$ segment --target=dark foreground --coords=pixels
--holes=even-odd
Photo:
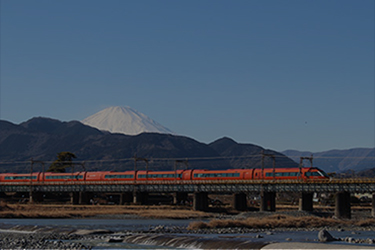
[[[140,230],[124,230],[120,232],[115,232],[93,228],[89,229],[75,229],[69,225],[69,228],[44,226],[0,224],[0,249],[91,249],[97,247],[99,243],[105,243],[107,247],[119,244],[118,250],[124,243],[128,244],[126,248],[136,248],[146,244],[152,247],[195,249],[361,249],[375,249],[375,236],[368,239],[360,238],[356,231],[375,232],[375,225],[373,220],[367,217],[367,213],[353,213],[354,219],[337,224],[335,220],[322,220],[322,217],[314,215],[313,220],[307,222],[307,214],[295,211],[275,214],[254,212],[247,212],[236,215],[230,215],[223,216],[224,221],[212,223],[199,223],[198,227],[186,226],[173,226],[159,225]],[[276,235],[280,232],[294,233],[301,231],[311,231],[314,235],[309,242],[290,242],[294,239],[281,239],[282,243],[272,242],[272,235]],[[318,236],[317,232],[325,229],[332,232],[334,238],[323,241]],[[101,219],[130,219],[129,215],[106,215]],[[263,221],[261,225],[238,223],[242,222],[250,222],[251,217],[259,221]],[[298,227],[294,218],[300,218],[305,223],[303,227]],[[354,225],[360,219],[368,220],[365,224]],[[338,238],[338,232],[344,232],[345,238]],[[322,221],[318,224],[314,224],[313,221]],[[283,220],[290,223],[281,223]]]
[[[170,248],[178,248],[182,246],[183,249],[264,249],[374,249],[374,247],[361,245],[354,245],[332,244],[308,242],[284,242],[280,243],[264,242],[253,242],[248,240],[236,241],[220,240],[222,239],[214,240],[194,239],[194,245],[187,242],[193,242],[191,238],[169,235],[150,235],[146,234],[140,235],[117,236],[96,234],[92,235],[86,235],[46,233],[28,233],[0,232],[0,249],[91,249],[93,245],[79,243],[98,240],[110,243],[123,242],[127,242],[136,244],[143,239],[157,243],[159,239],[165,242],[169,242],[169,244],[155,244],[155,248],[162,246]]]
[[[30,233],[0,232],[0,249],[91,249],[91,246],[86,246],[78,242],[68,242],[65,240],[80,240],[83,236],[51,233]]]

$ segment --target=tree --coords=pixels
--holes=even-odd
[[[57,160],[56,160],[52,163],[47,171],[47,172],[64,173],[66,172],[66,168],[74,166],[73,165],[72,159],[75,158],[77,158],[76,155],[70,152],[61,152],[57,154]]]

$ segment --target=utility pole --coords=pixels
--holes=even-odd
[[[149,164],[148,166],[149,162],[148,159],[144,158],[140,158],[136,156],[136,153],[133,158],[134,158],[134,176],[136,181],[137,164],[137,161],[144,161],[146,164],[146,182],[148,178],[148,172]]]
[[[34,163],[38,163],[42,165],[42,183],[43,185],[44,181],[45,165],[43,161],[36,161],[31,158],[30,171],[30,180],[29,197],[29,203],[32,204],[33,202],[33,188],[32,184],[33,174],[33,169]]]
[[[187,159],[185,160],[175,160],[174,166],[175,176],[175,182],[177,179],[177,164],[180,163],[184,163],[185,165],[185,170],[189,169],[188,168],[188,161]]]
[[[275,159],[275,155],[273,154],[265,154],[263,149],[262,154],[262,166],[261,173],[263,181],[264,179],[264,167],[265,163],[264,161],[265,157],[269,157],[273,159],[273,177],[275,180],[275,164],[276,166]]]
[[[300,157],[299,170],[299,178],[302,178],[302,172],[303,160],[309,160],[310,164],[310,167],[313,167],[313,156],[312,153],[310,157]]]

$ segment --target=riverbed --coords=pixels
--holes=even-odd
[[[262,230],[230,228],[223,230],[206,230],[190,231],[185,228],[195,219],[182,220],[160,219],[145,219],[132,216],[125,218],[121,216],[117,218],[107,218],[103,217],[84,219],[0,219],[0,234],[3,242],[5,237],[9,239],[15,237],[27,248],[27,243],[21,241],[42,240],[51,245],[51,248],[59,249],[70,248],[78,248],[107,249],[111,248],[118,249],[147,249],[174,248],[179,247],[187,249],[214,248],[239,248],[249,246],[256,249],[268,244],[278,242],[318,243],[318,233],[321,228],[301,229],[284,229]],[[334,237],[343,239],[348,238],[365,240],[370,239],[375,239],[375,231],[367,228],[353,230],[340,228],[333,228],[329,231]],[[357,244],[339,241],[341,242],[330,242],[329,244],[338,248],[343,244],[352,246],[356,248],[361,245],[375,247],[375,244]],[[87,234],[76,235],[77,232],[87,232]],[[46,235],[39,239],[35,235]],[[49,249],[49,245],[40,246]]]

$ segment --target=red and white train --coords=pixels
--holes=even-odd
[[[202,180],[271,180],[275,179],[280,180],[287,180],[300,179],[307,180],[328,179],[330,178],[325,172],[318,168],[311,167],[309,168],[276,168],[275,170],[271,168],[265,168],[262,172],[261,168],[243,169],[217,170],[201,170],[197,169],[191,170],[163,171],[134,171],[116,172],[108,171],[86,172],[63,173],[41,172],[35,172],[31,174],[4,173],[0,174],[0,184],[10,183],[31,182],[41,182],[45,183],[50,182],[99,182],[132,181],[142,182],[149,181],[173,181],[177,180],[181,181]]]

